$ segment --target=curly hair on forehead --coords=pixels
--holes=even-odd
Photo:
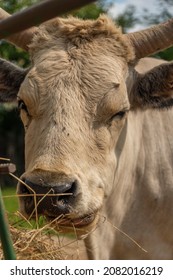
[[[41,25],[38,30],[35,34],[31,43],[29,47],[31,55],[40,50],[58,46],[59,49],[63,49],[70,44],[74,47],[81,48],[89,43],[93,43],[97,41],[101,48],[108,49],[116,55],[121,56],[128,62],[134,60],[134,53],[133,49],[127,40],[123,35],[120,27],[117,27],[113,21],[105,15],[101,15],[97,20],[83,20],[71,16],[67,18],[56,18],[45,23]]]

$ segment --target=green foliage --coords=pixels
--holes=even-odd
[[[158,53],[155,55],[154,56],[154,57],[163,59],[164,60],[170,61],[173,60],[173,47],[171,47],[168,49]]]
[[[172,0],[158,0],[156,3],[156,8],[154,12],[149,12],[151,11],[147,8],[143,10],[143,14],[141,19],[141,23],[143,23],[149,25],[157,24],[161,22],[167,21],[169,19],[173,16],[171,12],[170,13],[172,6]]]
[[[98,16],[102,13],[104,13],[104,11],[102,7],[98,5],[94,4],[89,4],[91,5],[88,5],[78,10],[73,12],[73,15],[83,19],[94,19],[98,18]]]
[[[29,63],[29,55],[25,52],[19,48],[17,48],[14,46],[4,41],[0,41],[0,57],[1,57],[10,61],[17,64],[22,67],[28,67]],[[2,8],[11,14],[12,14],[19,11],[20,10],[30,6],[37,3],[41,1],[42,0],[8,0],[4,1],[0,0],[0,7]],[[104,13],[104,9],[98,4],[93,4],[95,3],[88,5],[78,10],[73,11],[72,15],[85,19],[94,19],[98,17],[100,13]]]
[[[121,26],[124,32],[126,32],[131,28],[132,28],[138,23],[142,23],[146,25],[156,24],[164,21],[173,16],[170,12],[172,5],[172,0],[158,0],[156,3],[156,8],[154,13],[148,9],[144,9],[140,18],[137,15],[135,6],[131,5],[128,5],[122,14],[118,15],[115,19],[116,23]],[[85,19],[94,19],[98,17],[102,13],[107,12],[112,5],[116,5],[116,1],[110,0],[100,0],[96,2],[88,5],[78,10],[73,11],[72,15]],[[13,46],[3,41],[4,42],[0,42],[0,56],[8,60],[17,64],[22,67],[27,67],[29,64],[29,59],[28,54],[20,49]],[[20,10],[40,2],[42,0],[0,0],[0,7],[4,9],[10,13],[14,13]],[[156,56],[168,60],[173,60],[172,49],[171,47],[170,49],[160,53]]]
[[[3,58],[15,63],[22,67],[27,67],[29,64],[29,58],[28,54],[19,48],[17,48],[14,46],[4,41],[3,41],[1,42],[0,43],[0,57],[4,57]],[[20,10],[30,6],[34,4],[40,2],[36,0],[0,0],[0,7],[5,10],[9,13],[12,14],[19,11]]]
[[[166,21],[173,17],[173,14],[170,12],[172,7],[172,0],[158,0],[156,3],[156,8],[154,12],[150,12],[150,10],[148,9],[144,9],[142,17],[140,20],[141,23],[148,25],[153,25],[158,24],[162,22]],[[153,56],[155,57],[170,61],[171,60],[173,60],[173,47],[158,53],[155,55]]]
[[[1,57],[7,60],[17,64],[21,67],[28,67],[29,63],[29,57],[28,53],[25,52],[19,48],[17,48],[14,46],[4,41],[3,40],[0,44],[0,57]]]
[[[32,229],[41,228],[46,224],[46,220],[44,216],[39,216],[37,223],[34,218],[29,221],[26,221],[16,214],[16,211],[19,210],[18,199],[16,193],[16,188],[12,187],[7,187],[2,190],[2,195],[6,212],[8,214],[8,218],[9,222],[11,225],[15,225],[16,228],[26,228],[32,230]]]
[[[116,19],[116,23],[120,26],[121,26],[124,33],[126,33],[128,29],[132,28],[136,25],[135,24],[139,23],[139,19],[137,18],[135,14],[136,10],[134,6],[132,5],[128,5],[124,12],[124,13],[119,14],[117,18]]]
[[[5,0],[0,0],[0,7],[10,13],[14,13],[20,10],[30,6],[41,1],[42,0],[7,0],[3,1]]]

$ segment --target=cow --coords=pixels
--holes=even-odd
[[[27,43],[22,42],[22,47],[29,50],[31,61],[30,69],[22,69],[6,60],[0,59],[0,103],[17,101],[25,131],[25,171],[18,186],[20,210],[25,217],[44,215],[51,221],[57,219],[58,225],[66,231],[74,231],[76,235],[84,239],[89,259],[173,259],[173,253],[173,131],[172,127],[173,113],[173,63],[145,57],[169,47],[173,44],[173,20],[142,31],[129,34],[124,34],[107,15],[102,15],[96,20],[83,20],[72,17],[54,19],[42,24],[28,35],[30,39],[25,38]],[[20,46],[20,40],[16,36],[9,39]]]

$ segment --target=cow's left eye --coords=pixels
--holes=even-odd
[[[18,108],[19,110],[23,110],[27,112],[28,113],[27,107],[23,101],[24,100],[18,100]]]
[[[120,120],[124,118],[125,116],[127,111],[119,111],[119,112],[115,114],[111,117],[110,121],[116,120]]]

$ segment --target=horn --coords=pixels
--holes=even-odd
[[[21,47],[27,51],[27,46],[30,42],[36,29],[34,26],[36,23],[39,24],[43,22],[52,18],[70,11],[71,10],[79,8],[95,0],[74,0],[76,1],[69,0],[63,1],[65,0],[48,0],[46,1],[41,1],[44,3],[39,3],[27,9],[15,14],[9,18],[5,19],[10,16],[1,9],[1,18],[5,18],[0,24],[0,38],[5,38],[7,37],[9,41]],[[33,27],[32,28],[25,31],[21,32],[23,30],[29,28],[29,27]],[[21,33],[16,34],[20,31]]]
[[[33,35],[36,31],[37,29],[36,27],[32,27],[22,32],[16,33],[12,35],[9,36],[6,40],[11,43],[23,49],[24,50],[28,51],[28,46],[30,43],[32,39]],[[1,8],[0,9],[0,20],[2,20],[7,18],[11,16],[10,14],[5,11]]]
[[[144,30],[137,32],[127,34],[123,35],[129,40],[131,44],[134,48],[136,56],[138,59],[146,56],[151,55],[160,51],[168,48],[172,46],[173,44],[173,19],[170,20],[164,23],[159,24]]]

